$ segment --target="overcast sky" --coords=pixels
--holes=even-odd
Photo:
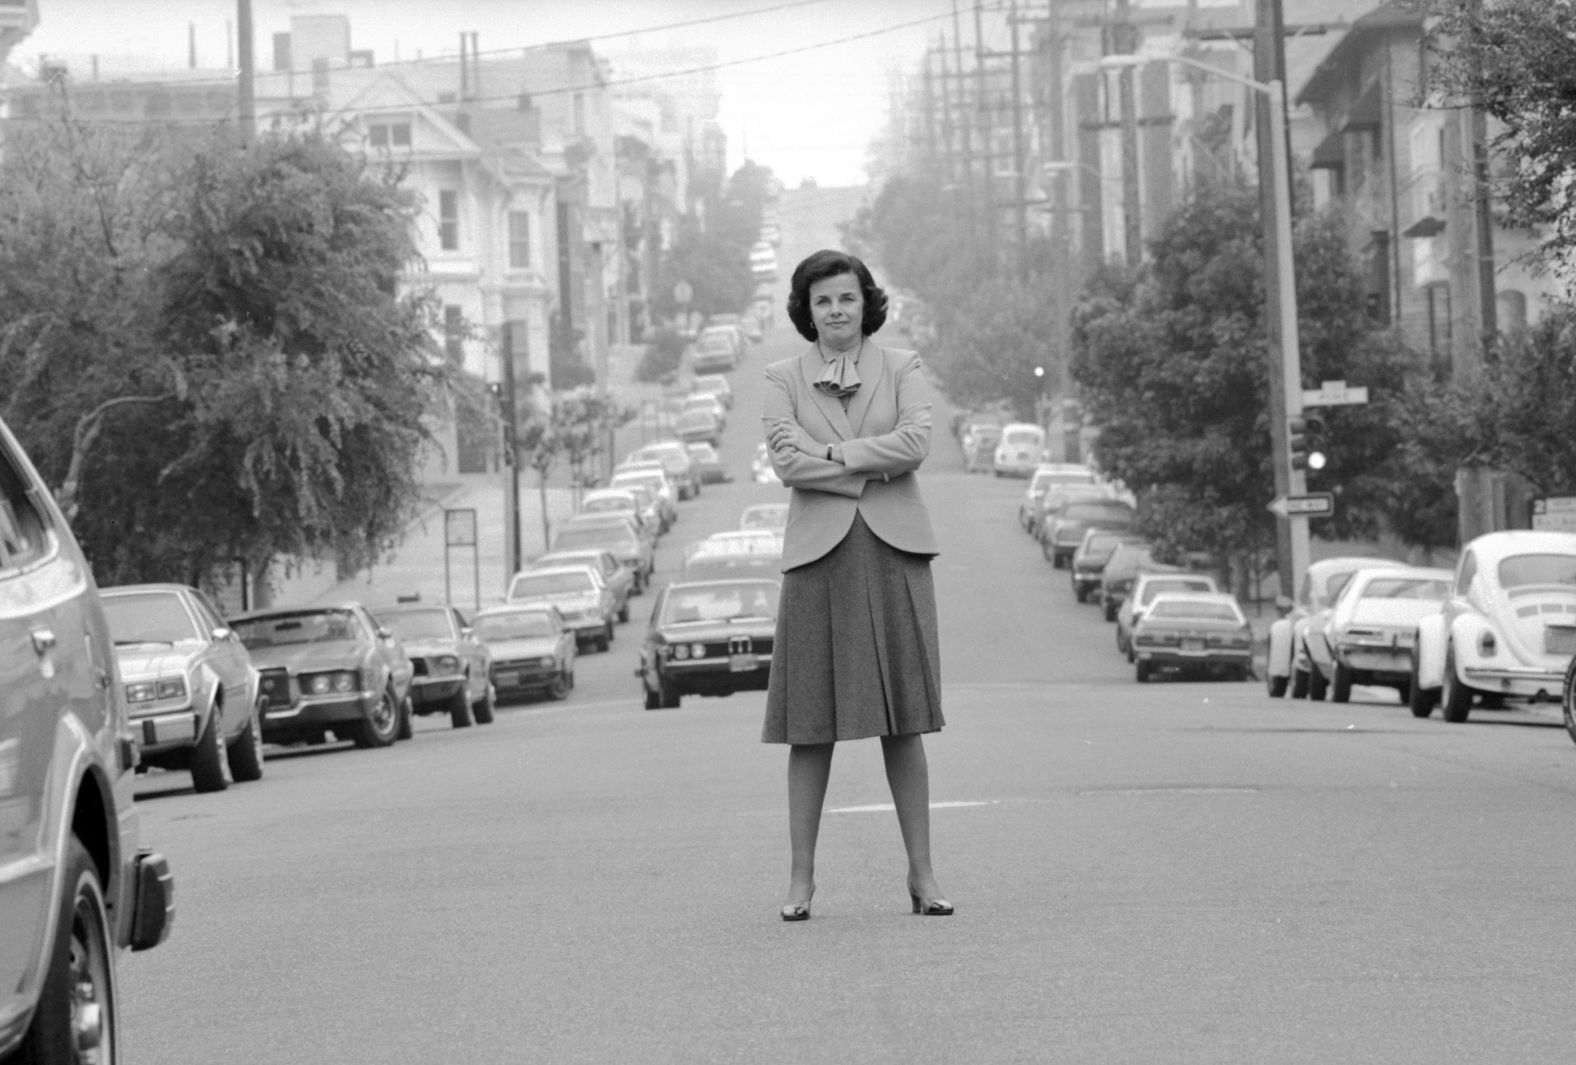
[[[379,62],[456,52],[461,31],[476,31],[481,52],[587,37],[616,64],[620,51],[683,42],[715,45],[722,65],[717,72],[732,169],[741,163],[746,145],[751,158],[772,168],[790,186],[809,176],[823,185],[863,184],[867,144],[884,126],[890,71],[917,71],[926,47],[951,25],[951,0],[253,0],[253,20],[259,70],[270,64],[272,34],[288,30],[291,15],[343,14],[350,19],[352,47],[372,50]],[[189,27],[194,27],[199,66],[221,68],[233,53],[227,42],[236,18],[236,0],[39,0],[41,24],[10,58],[25,70],[35,71],[39,54],[65,56],[74,67],[87,55],[100,54],[106,70],[134,56],[182,67],[187,61]],[[727,15],[739,16],[678,28],[674,24]],[[962,0],[965,31],[971,22],[972,1]]]

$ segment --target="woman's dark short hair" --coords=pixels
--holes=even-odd
[[[809,289],[815,282],[843,274],[852,273],[858,281],[863,299],[862,334],[868,336],[876,332],[884,325],[887,314],[887,298],[885,292],[877,285],[865,264],[856,256],[825,248],[809,255],[794,269],[787,304],[788,315],[801,336],[813,342],[817,337],[809,302]]]

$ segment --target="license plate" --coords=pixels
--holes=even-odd
[[[519,673],[511,671],[500,671],[494,675],[494,684],[507,687],[517,685],[519,681]]]
[[[733,654],[729,656],[729,670],[734,673],[751,672],[758,668],[758,655],[751,653]]]
[[[1544,645],[1545,653],[1559,655],[1576,655],[1576,627],[1560,626],[1549,626],[1545,628]]]
[[[1183,638],[1181,641],[1181,650],[1187,652],[1202,652],[1205,648],[1205,641],[1201,638]]]

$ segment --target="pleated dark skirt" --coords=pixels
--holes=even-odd
[[[842,543],[820,559],[784,573],[762,738],[767,743],[814,744],[871,737],[928,733],[942,729],[937,612],[929,556],[898,551],[874,535],[858,514]]]

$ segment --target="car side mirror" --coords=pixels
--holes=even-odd
[[[1281,617],[1284,617],[1291,613],[1295,606],[1294,600],[1282,594],[1276,596],[1274,603],[1276,610]]]
[[[217,642],[226,642],[237,638],[235,632],[229,628],[224,626],[220,626],[213,629],[211,633],[212,639]]]
[[[390,641],[394,638],[392,631],[380,625],[376,630],[376,634],[381,640]]]

